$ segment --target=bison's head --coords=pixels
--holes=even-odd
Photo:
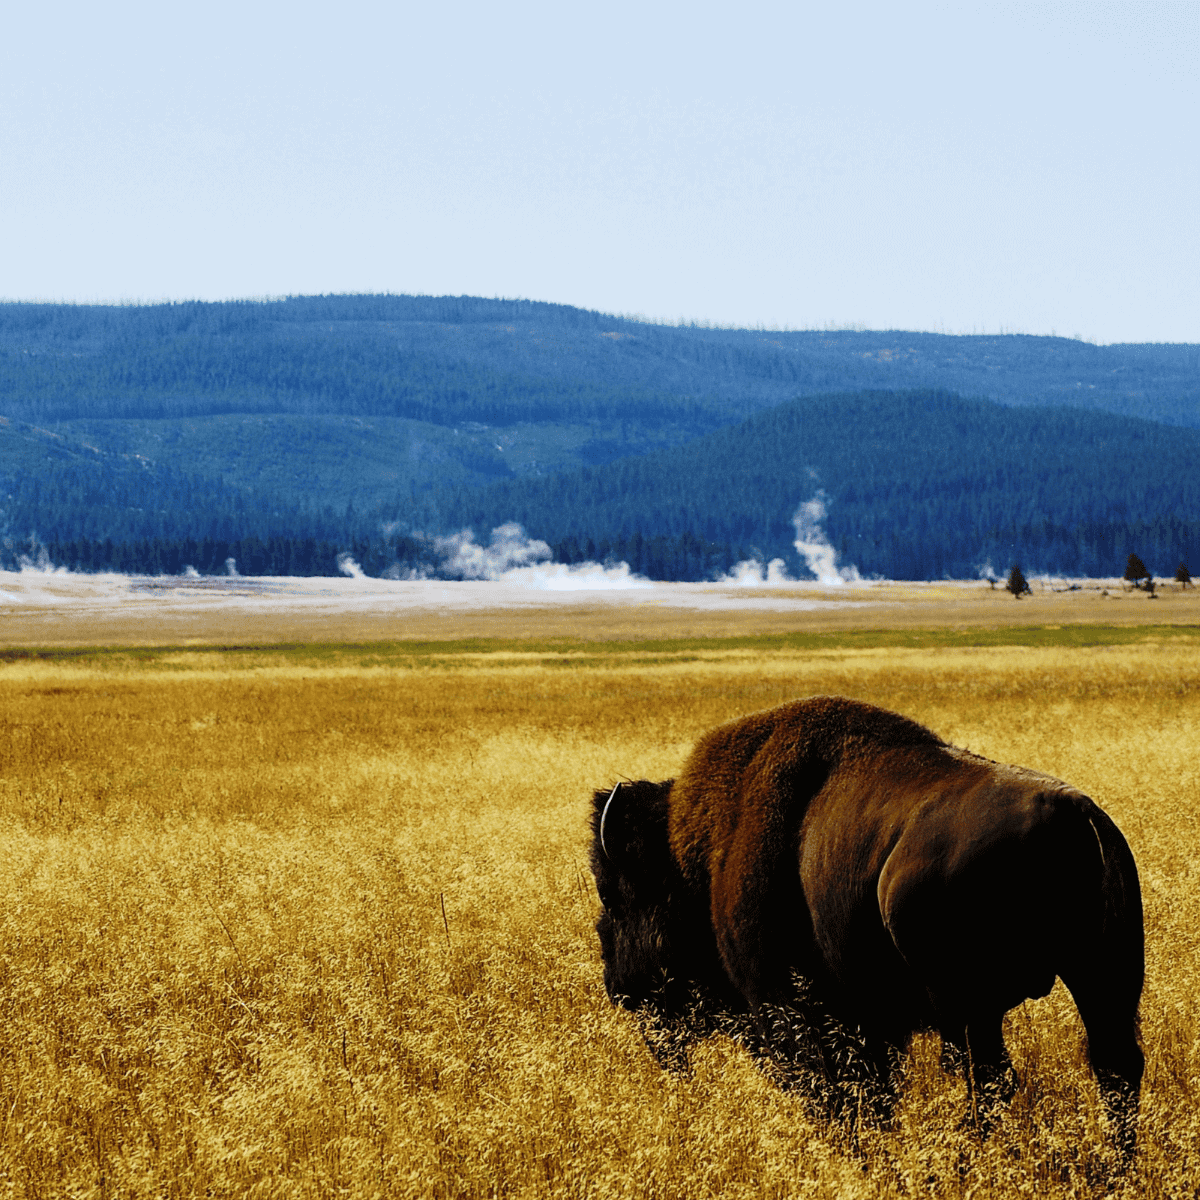
[[[680,969],[673,946],[678,904],[685,887],[668,842],[668,803],[673,781],[657,782],[637,781],[593,794],[591,865],[603,911],[597,923],[606,989],[613,1002],[635,1009],[651,1001],[661,1007],[668,998]]]

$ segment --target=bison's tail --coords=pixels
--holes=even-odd
[[[1142,903],[1138,876],[1134,858],[1124,837],[1113,821],[1098,806],[1092,805],[1087,815],[1099,849],[1102,864],[1101,909],[1101,938],[1105,954],[1119,971],[1123,992],[1132,997],[1134,1008],[1142,990],[1144,979],[1144,940]]]
[[[1126,1160],[1134,1153],[1138,1100],[1145,1059],[1139,1043],[1138,1007],[1144,980],[1144,940],[1140,888],[1134,858],[1122,834],[1104,812],[1092,805],[1086,813],[1101,859],[1100,928],[1083,931],[1060,975],[1073,996],[1087,1031],[1089,1056],[1107,1111],[1115,1126],[1118,1149]]]

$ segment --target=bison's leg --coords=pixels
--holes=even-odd
[[[944,1018],[940,1024],[943,1043],[943,1065],[964,1074],[968,1087],[972,1119],[984,1135],[991,1128],[997,1105],[1007,1103],[1016,1092],[1017,1078],[1002,1035],[1003,1013],[978,1013],[965,1020],[958,1018]]]
[[[650,1050],[662,1068],[676,1075],[690,1074],[690,1052],[694,1043],[716,1032],[726,1032],[737,1026],[737,1014],[726,999],[693,982],[664,978],[662,984],[653,990],[649,998],[635,1010],[638,1024]]]
[[[903,1058],[903,1046],[885,1038],[868,1037],[865,1042],[867,1074],[863,1094],[866,1112],[874,1122],[885,1124],[891,1121],[899,1096],[898,1086]]]
[[[828,1118],[886,1123],[891,1117],[898,1099],[897,1082],[903,1054],[899,1041],[852,1025],[835,1015],[844,1006],[824,1000],[807,980],[797,977],[795,992],[787,1001],[761,1004],[754,1015],[755,1043],[750,1048],[770,1063],[769,1073],[785,1088],[799,1090],[820,1105]]]
[[[748,1049],[766,1064],[768,1073],[782,1088],[799,1091],[832,1112],[835,1105],[831,1087],[833,1079],[833,1063],[822,1035],[820,1015],[806,991],[800,991],[794,996],[759,1003],[752,1011],[752,1021],[743,1039]]]
[[[661,1068],[675,1075],[687,1075],[690,1071],[690,1048],[695,1034],[686,1018],[676,1013],[665,1012],[650,1003],[637,1010],[636,1017],[640,1029],[649,1049]]]
[[[1144,1057],[1137,1038],[1137,996],[1111,979],[1097,979],[1091,970],[1064,971],[1063,981],[1071,992],[1087,1032],[1088,1054],[1108,1117],[1113,1123],[1117,1148],[1127,1162],[1134,1154],[1141,1079],[1144,1068]]]

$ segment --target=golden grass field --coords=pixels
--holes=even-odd
[[[819,1197],[1200,1196],[1200,777],[1200,639],[1195,628],[1078,628],[1060,630],[628,643],[474,643],[0,655],[0,1193],[11,1196]],[[1023,1086],[987,1142],[965,1125],[965,1084],[941,1072],[935,1038],[915,1041],[894,1128],[854,1130],[822,1121],[799,1095],[778,1091],[734,1042],[716,1037],[700,1046],[689,1078],[660,1071],[631,1018],[607,1003],[593,926],[598,907],[587,866],[589,793],[623,776],[670,777],[699,733],[727,718],[812,693],[845,693],[907,713],[975,752],[1053,773],[1088,791],[1120,824],[1139,862],[1149,938],[1142,1032],[1147,1058],[1138,1159],[1125,1177],[1115,1176],[1076,1015],[1063,989],[1011,1012],[1006,1033]]]

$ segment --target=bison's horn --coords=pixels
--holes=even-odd
[[[616,796],[621,786],[621,782],[618,782],[614,787],[607,800],[601,815],[599,831],[599,837],[602,850],[606,858],[611,858],[605,842],[605,826],[609,811]]]

